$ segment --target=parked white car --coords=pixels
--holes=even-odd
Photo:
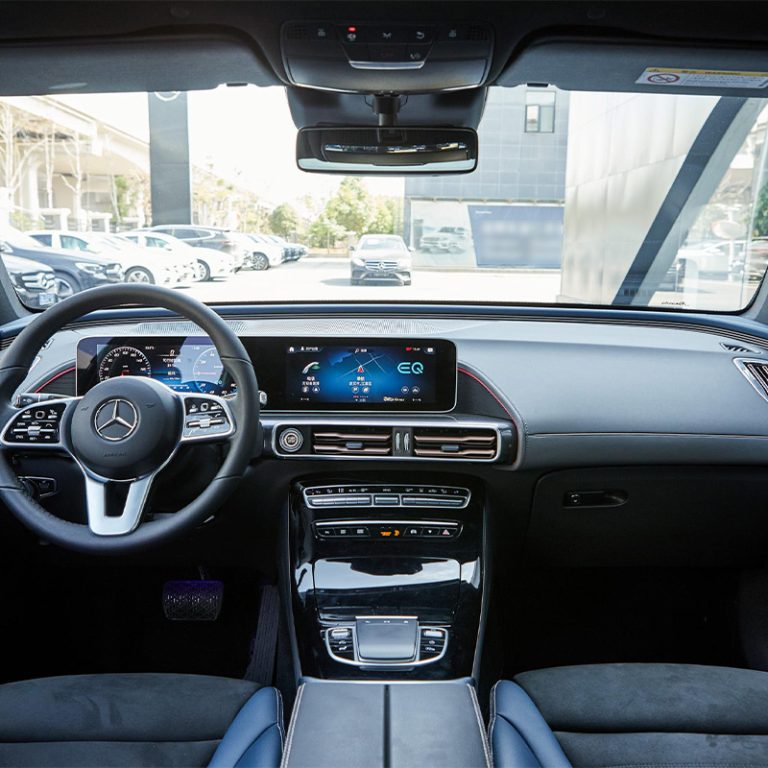
[[[275,242],[263,235],[255,234],[248,234],[247,236],[253,244],[252,259],[253,269],[261,270],[280,265],[287,257],[287,250],[279,243]]]
[[[197,272],[196,277],[198,281],[208,281],[217,278],[225,278],[234,274],[236,270],[236,259],[234,254],[210,248],[194,247],[175,237],[151,230],[133,230],[119,234],[142,248],[164,251],[177,254],[189,260],[194,260],[197,266]]]
[[[303,244],[291,242],[280,236],[276,235],[262,235],[270,240],[279,244],[288,251],[287,261],[294,261],[298,260],[307,254],[308,250]]]
[[[196,259],[162,250],[147,251],[124,237],[107,233],[58,230],[40,230],[27,233],[41,243],[57,249],[92,253],[104,255],[109,254],[123,265],[124,282],[148,283],[174,287],[188,286],[195,281],[197,274]]]

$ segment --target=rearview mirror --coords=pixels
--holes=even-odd
[[[428,128],[399,126],[374,128],[353,127],[347,128],[302,128],[297,136],[297,163],[300,169],[311,172],[403,175],[418,174],[469,173],[477,166],[478,144],[476,131],[468,128]]]

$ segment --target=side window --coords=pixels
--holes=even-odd
[[[197,230],[190,228],[175,228],[172,234],[179,238],[186,239],[190,239],[200,237],[200,235]]]
[[[555,102],[556,94],[552,91],[528,90],[526,94],[525,109],[525,133],[553,133],[555,128]]]
[[[124,234],[123,237],[129,240],[134,243],[138,244],[139,243],[139,239],[138,235],[128,234]]]
[[[70,250],[76,250],[83,251],[87,249],[87,243],[82,239],[69,235],[62,235],[60,237],[61,246],[65,249]]]
[[[166,248],[167,244],[164,240],[155,237],[147,236],[145,239],[145,243],[147,247],[154,248]]]
[[[52,234],[37,234],[32,237],[43,245],[48,246],[48,247],[52,246]]]

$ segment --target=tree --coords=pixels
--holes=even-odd
[[[310,246],[329,249],[335,247],[336,243],[346,235],[346,229],[322,214],[311,223],[307,232]]]
[[[768,236],[768,184],[765,184],[760,191],[756,205],[753,224],[753,237],[763,237]]]
[[[341,183],[335,195],[328,201],[323,215],[330,221],[340,226],[347,232],[357,237],[366,232],[372,219],[372,211],[371,198],[362,180],[357,177],[345,177]]]
[[[402,201],[394,197],[376,197],[373,209],[373,216],[367,228],[367,232],[373,234],[400,234],[402,227]]]
[[[288,238],[295,237],[299,223],[299,218],[297,213],[293,207],[287,203],[282,203],[273,210],[269,217],[269,227],[273,233]]]

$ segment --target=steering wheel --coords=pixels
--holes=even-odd
[[[165,541],[205,521],[235,490],[256,450],[259,431],[259,391],[253,365],[239,338],[215,312],[191,297],[155,285],[121,284],[95,288],[76,294],[38,315],[16,338],[0,360],[0,474],[0,499],[22,523],[46,540],[67,548],[99,554],[123,554]],[[98,383],[83,396],[41,401],[20,409],[13,406],[13,398],[43,344],[67,324],[92,311],[128,304],[163,307],[190,319],[209,335],[223,363],[237,387],[237,397],[230,401],[214,395],[179,393],[147,377],[117,377]],[[53,450],[69,454],[80,468],[85,480],[87,525],[72,523],[50,514],[28,494],[8,461],[8,451]],[[197,498],[176,513],[143,519],[152,482],[184,444],[203,441],[228,441],[228,453],[215,477]]]

